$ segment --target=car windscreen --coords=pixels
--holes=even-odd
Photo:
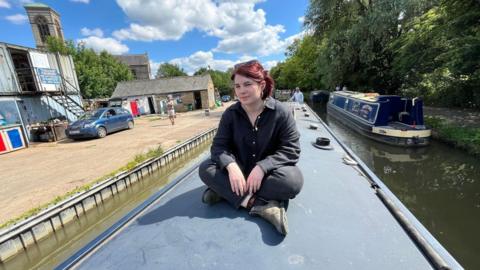
[[[96,119],[100,118],[104,110],[98,110],[91,112],[87,112],[79,118],[81,120]]]

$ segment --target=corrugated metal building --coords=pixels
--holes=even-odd
[[[160,113],[166,113],[166,101],[168,95],[172,95],[176,103],[175,109],[180,112],[192,109],[205,109],[215,107],[214,84],[209,74],[197,76],[183,76],[157,79],[153,80],[143,80],[123,82],[119,82],[112,96],[111,101],[116,102],[122,101],[124,107],[131,101],[137,101],[141,114]]]
[[[31,48],[4,43],[0,43],[0,128],[4,129],[15,125],[20,126],[27,142],[31,139],[30,131],[32,126],[53,119],[64,119],[72,121],[84,112],[82,105],[82,100],[72,57],[58,54],[50,53]]]

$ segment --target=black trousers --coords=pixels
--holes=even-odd
[[[259,197],[265,200],[271,200],[286,201],[295,197],[300,192],[303,185],[303,177],[301,172],[297,166],[283,166],[265,175],[260,188],[255,194],[256,197]],[[242,196],[238,196],[232,191],[227,170],[226,169],[220,170],[216,164],[211,159],[207,159],[199,166],[199,175],[202,181],[210,188],[230,203],[234,208],[239,208],[246,195]],[[249,177],[245,174],[245,178]]]

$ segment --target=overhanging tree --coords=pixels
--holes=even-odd
[[[98,54],[93,50],[79,44],[76,47],[72,41],[63,41],[55,37],[48,37],[47,42],[47,49],[51,52],[57,52],[66,55],[71,55],[74,61],[76,71],[81,93],[84,98],[99,98],[110,97],[114,90],[118,82],[132,80],[133,76],[130,71],[127,65],[120,62],[107,52],[103,51]]]

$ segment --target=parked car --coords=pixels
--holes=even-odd
[[[109,107],[105,108],[101,108],[91,112],[88,112],[83,115],[76,121],[72,123],[66,128],[66,136],[72,139],[85,138],[95,138],[93,137],[101,138],[105,137],[109,133],[124,129],[132,129],[134,126],[134,119],[130,112],[120,107]]]
[[[227,102],[231,100],[231,99],[230,95],[223,95],[221,98],[223,102]]]

